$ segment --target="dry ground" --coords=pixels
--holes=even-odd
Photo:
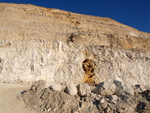
[[[0,83],[0,112],[3,113],[36,113],[36,112],[27,107],[24,103],[25,102],[22,102],[17,99],[17,95],[21,92],[25,90],[28,90],[30,87],[30,85],[13,84],[1,83]]]

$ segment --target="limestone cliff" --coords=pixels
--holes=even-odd
[[[56,9],[40,7],[32,5],[16,4],[12,4],[0,3],[0,72],[0,82],[30,82],[35,81],[40,79],[47,80],[48,83],[53,81],[61,83],[72,81],[76,84],[78,83],[85,82],[92,84],[95,76],[96,84],[105,81],[118,80],[124,83],[128,83],[132,85],[138,84],[142,84],[146,86],[150,86],[150,34],[148,33],[141,32],[131,27],[122,24],[116,21],[109,18],[98,17],[73,13]]]

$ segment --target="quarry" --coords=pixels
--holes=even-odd
[[[57,9],[46,8],[29,4],[14,4],[0,3],[0,80],[1,86],[5,87],[1,89],[6,95],[5,86],[13,84],[16,88],[15,101],[12,105],[17,106],[18,110],[20,105],[16,103],[22,103],[20,108],[21,110],[15,111],[14,106],[14,113],[20,112],[24,113],[27,112],[32,113],[36,112],[43,113],[117,113],[150,113],[150,37],[150,33],[142,32],[136,29],[120,23],[112,19],[104,17],[99,17],[74,13]],[[0,104],[7,106],[3,102],[7,101],[1,97],[0,100]],[[5,109],[3,113],[9,113]],[[0,109],[4,109],[1,106]]]

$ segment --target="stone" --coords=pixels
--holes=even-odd
[[[115,104],[109,103],[108,105],[112,110],[116,110],[116,108]]]
[[[93,93],[89,93],[89,96],[94,100],[98,101],[102,98],[101,95]]]
[[[104,109],[105,113],[113,113],[113,112],[108,106],[106,110],[105,111]]]
[[[99,101],[101,99],[101,95],[97,94],[95,98],[94,99],[94,100]]]
[[[103,82],[99,84],[98,85],[96,89],[96,93],[103,95],[103,96],[108,95],[113,95],[114,94],[116,90],[116,86],[115,85],[113,82]]]
[[[123,89],[122,83],[120,81],[114,80],[113,82],[116,86],[116,90],[114,94],[119,96],[124,95],[125,95],[125,91]]]
[[[119,99],[118,98],[117,95],[112,95],[112,101],[115,102]]]
[[[96,96],[96,94],[91,92],[91,93],[88,94],[93,98],[97,97]]]
[[[131,84],[127,83],[124,83],[123,85],[123,89],[126,93],[134,95],[134,89],[133,89]]]
[[[107,102],[100,104],[102,110],[106,109],[108,104]]]
[[[79,84],[77,88],[78,88],[78,92],[79,96],[80,96],[82,97],[87,96],[87,93],[88,95],[91,91],[90,86],[88,84],[84,83],[80,84]]]
[[[100,100],[100,103],[104,103],[107,102],[104,97]]]
[[[55,83],[53,84],[49,87],[49,88],[53,90],[60,91],[62,90],[62,88],[60,84],[58,82],[57,84]]]
[[[77,95],[77,88],[76,87],[73,83],[70,83],[66,86],[65,91],[66,93],[72,95]]]

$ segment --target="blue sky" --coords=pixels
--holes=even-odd
[[[76,13],[92,15],[103,17],[108,17],[113,19],[119,22],[124,24],[135,28],[141,31],[148,32],[150,33],[150,0],[3,0],[5,1],[0,0],[0,2],[10,3],[14,3],[31,4],[45,7],[50,8],[55,8],[63,10],[70,11]]]

